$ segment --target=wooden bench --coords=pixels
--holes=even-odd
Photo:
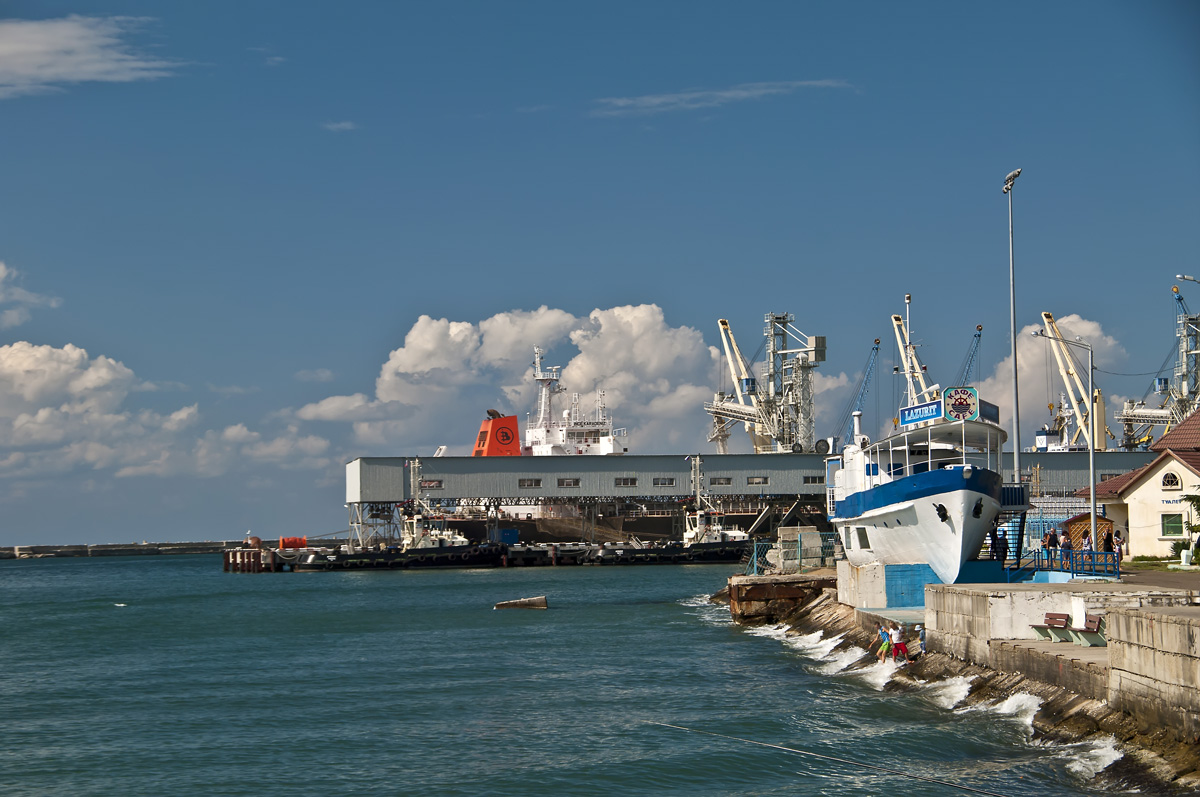
[[[1066,613],[1053,613],[1047,612],[1042,625],[1031,625],[1032,629],[1037,633],[1039,637],[1053,641],[1071,641],[1070,628],[1070,615]]]
[[[1075,643],[1084,646],[1107,646],[1106,638],[1103,631],[1104,621],[1103,615],[1086,614],[1084,627],[1067,629]]]

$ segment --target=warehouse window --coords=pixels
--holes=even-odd
[[[820,484],[824,484],[825,480],[823,476],[803,476],[803,483],[807,485]]]
[[[638,482],[637,477],[616,477],[614,480],[614,487],[636,487]]]
[[[1175,537],[1183,535],[1183,516],[1180,514],[1163,514],[1161,517],[1161,535],[1164,537]]]
[[[710,480],[710,486],[731,486],[732,482],[731,477],[712,477]]]
[[[443,480],[425,479],[420,481],[419,487],[421,490],[442,489],[444,488]]]
[[[652,484],[656,487],[671,487],[675,486],[676,482],[674,477],[655,477]]]
[[[769,484],[769,477],[765,476],[749,476],[747,479],[747,485],[765,485]]]
[[[576,488],[580,487],[580,478],[559,478],[556,485],[560,488]]]
[[[541,478],[524,478],[519,480],[519,488],[526,489],[540,488],[542,483]]]

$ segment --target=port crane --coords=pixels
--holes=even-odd
[[[851,441],[853,432],[853,413],[861,412],[875,371],[880,344],[880,339],[876,338],[860,378],[855,387],[851,401],[847,405],[834,428],[842,432],[841,441]],[[838,452],[833,450],[838,438],[831,441],[817,441],[817,453],[833,454]],[[823,446],[826,450],[822,451]]]
[[[1096,434],[1093,439],[1091,419],[1095,419],[1094,425],[1098,432],[1101,427],[1109,438],[1115,438],[1104,421],[1105,415],[1104,403],[1101,390],[1093,384],[1093,391],[1090,397],[1078,372],[1075,361],[1052,313],[1042,312],[1042,318],[1045,329],[1045,337],[1051,348],[1066,389],[1066,396],[1071,406],[1071,415],[1076,423],[1076,428],[1070,439],[1070,445],[1077,445],[1081,435],[1090,447],[1102,451],[1107,449],[1106,434]]]
[[[982,325],[977,325],[975,333],[966,355],[957,375],[953,386],[967,386],[978,380],[971,379],[971,374],[976,362],[981,341],[982,329]]]
[[[734,388],[732,395],[720,391],[703,407],[713,418],[713,429],[708,439],[716,444],[719,453],[727,453],[730,431],[736,423],[743,423],[756,453],[813,451],[815,446],[815,425],[813,371],[826,357],[826,337],[806,335],[794,326],[794,315],[787,313],[770,313],[765,316],[766,359],[761,382],[755,377],[737,345],[728,320],[719,318],[718,325]]]
[[[1115,416],[1122,425],[1122,448],[1132,450],[1152,440],[1155,428],[1162,426],[1165,432],[1192,414],[1200,403],[1200,314],[1192,314],[1178,287],[1174,285],[1172,291],[1176,306],[1176,341],[1153,384],[1152,391],[1164,397],[1159,407],[1145,407],[1145,397],[1140,401],[1127,400]],[[1175,359],[1173,374],[1169,379],[1161,376],[1171,359]],[[1178,275],[1177,279],[1195,281],[1185,275]]]

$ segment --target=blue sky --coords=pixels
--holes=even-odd
[[[574,392],[601,389],[636,453],[711,451],[701,404],[721,383],[716,319],[729,318],[744,350],[758,347],[765,312],[793,312],[803,332],[828,336],[829,358],[819,371],[818,434],[831,434],[876,336],[884,340],[867,423],[884,424],[898,395],[889,317],[913,294],[913,331],[935,382],[953,378],[978,323],[984,325],[980,370],[985,395],[1009,411],[1008,218],[1002,178],[1020,166],[1014,203],[1018,326],[1031,326],[1046,309],[1093,342],[1109,409],[1143,394],[1172,344],[1175,273],[1200,273],[1200,7],[1193,3],[765,3],[580,3],[8,2],[0,7],[0,264],[0,544],[223,538],[325,532],[344,527],[343,463],[357,456],[428,454],[443,443],[464,454],[487,407],[525,414],[533,398],[527,374],[534,344],[544,346]],[[1022,423],[1026,445],[1059,391],[1042,343],[1021,333]],[[1182,284],[1184,296],[1200,309],[1200,285]]]

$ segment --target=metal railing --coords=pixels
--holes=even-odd
[[[1068,573],[1073,576],[1120,577],[1120,563],[1115,552],[1092,551],[1050,548],[1031,551],[1017,560],[1015,565],[1005,566],[1009,581],[1020,580],[1021,573],[1043,571]]]
[[[754,540],[744,560],[746,575],[769,575],[797,573],[806,568],[831,567],[843,557],[836,532],[813,532],[801,534],[799,539],[778,541],[770,540]]]

